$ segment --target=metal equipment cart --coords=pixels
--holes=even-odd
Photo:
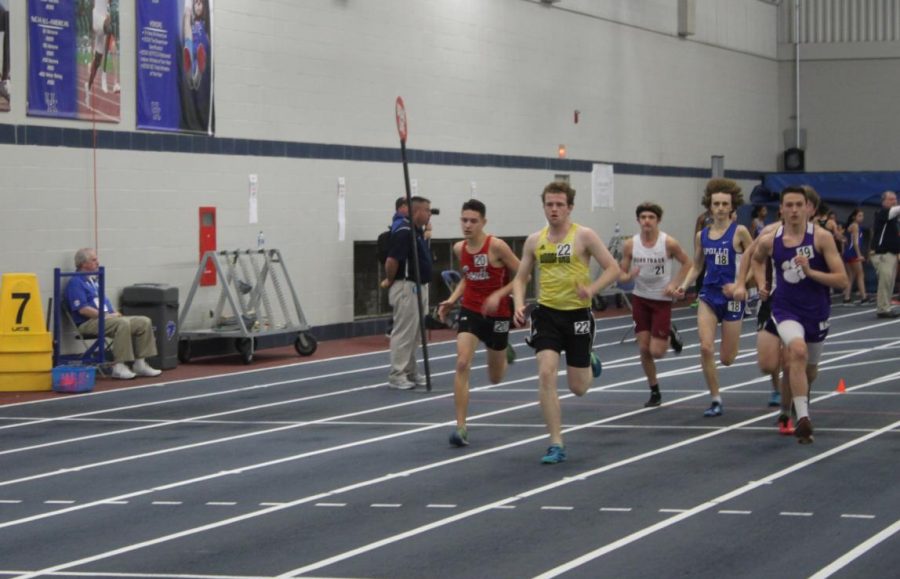
[[[181,362],[188,363],[196,352],[195,343],[199,341],[226,341],[239,353],[245,364],[250,364],[257,349],[272,345],[282,345],[292,337],[296,352],[302,356],[310,356],[317,350],[317,342],[311,332],[279,249],[260,249],[256,250],[210,251],[204,253],[179,319],[179,328],[184,327],[203,273],[213,264],[220,289],[216,308],[208,313],[212,324],[205,328],[181,330],[177,356]],[[270,291],[274,292],[276,310],[270,298]],[[291,299],[289,304],[283,285],[284,283]]]

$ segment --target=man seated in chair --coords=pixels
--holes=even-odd
[[[105,323],[105,336],[112,339],[111,346],[114,364],[111,376],[118,379],[131,379],[137,376],[158,376],[162,371],[152,368],[145,359],[157,355],[156,343],[151,320],[145,316],[125,316],[115,311],[109,299],[105,297],[104,301]],[[100,311],[98,282],[95,276],[73,276],[67,286],[65,292],[65,302],[79,331],[86,336],[98,336]],[[76,272],[97,272],[100,267],[95,250],[91,248],[84,248],[77,251],[74,258]],[[133,362],[132,368],[127,367],[126,362]]]

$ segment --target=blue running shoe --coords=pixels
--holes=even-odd
[[[449,440],[450,444],[456,447],[463,447],[469,445],[467,434],[467,429],[461,428],[456,430],[450,435]]]
[[[592,374],[594,378],[598,378],[602,373],[602,363],[598,356],[592,351],[590,356],[590,360],[591,364]]]
[[[768,404],[769,407],[779,407],[781,403],[781,396],[779,391],[773,391],[770,396]]]
[[[721,403],[714,401],[708,409],[704,411],[704,417],[715,417],[723,415],[723,407]]]
[[[542,457],[541,462],[544,464],[556,464],[566,460],[566,455],[565,448],[561,445],[553,444],[548,449],[546,454]]]

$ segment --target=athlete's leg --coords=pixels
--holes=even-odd
[[[457,427],[463,430],[466,426],[467,410],[469,398],[469,382],[472,359],[478,343],[477,337],[473,334],[466,332],[460,332],[457,336],[457,353],[456,370],[454,380],[454,397]]]
[[[720,360],[724,366],[730,366],[734,361],[738,352],[742,323],[741,319],[732,321],[722,321],[722,338],[720,346]]]
[[[562,445],[561,426],[561,415],[559,399],[557,391],[557,382],[560,353],[549,349],[538,351],[536,357],[538,365],[539,395],[541,409],[550,438],[551,444]]]
[[[503,380],[508,366],[506,350],[493,350],[489,348],[486,349],[487,357],[487,364],[488,378],[492,384],[497,384]]]
[[[704,301],[700,300],[697,317],[698,327],[698,335],[700,342],[701,362],[703,375],[710,393],[714,397],[719,396],[719,387],[716,367],[715,350],[716,327],[718,323],[717,317],[711,307]]]
[[[649,331],[642,331],[635,335],[640,354],[640,359],[642,367],[648,382],[648,386],[652,386],[657,384],[657,375],[654,357],[651,352],[651,340]]]

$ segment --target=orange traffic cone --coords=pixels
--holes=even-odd
[[[846,391],[846,386],[845,381],[842,377],[839,381],[836,391],[836,392],[841,393],[845,393]]]

